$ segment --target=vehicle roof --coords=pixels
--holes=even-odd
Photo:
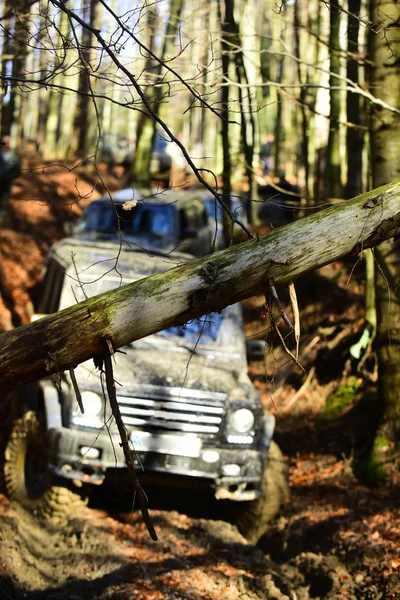
[[[169,189],[161,190],[136,188],[130,187],[108,193],[93,201],[90,203],[109,201],[111,196],[112,200],[117,203],[122,203],[131,200],[142,200],[146,203],[165,204],[179,203],[180,204],[191,203],[194,201],[201,201],[199,190],[186,189],[184,190]]]

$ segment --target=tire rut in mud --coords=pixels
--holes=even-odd
[[[104,600],[115,597],[119,600],[152,598],[192,600],[225,598],[231,600],[269,600],[308,600],[321,597],[331,600],[342,597],[343,581],[349,582],[346,588],[348,598],[355,600],[364,597],[353,593],[350,576],[336,557],[305,553],[281,564],[276,556],[274,561],[259,548],[247,542],[233,525],[225,522],[191,518],[176,512],[155,511],[154,519],[161,541],[154,545],[148,538],[139,515],[135,513],[111,516],[88,510],[89,519],[75,519],[66,527],[58,529],[50,524],[41,522],[19,509],[3,514],[2,522],[0,568],[0,597],[6,600]]]
[[[66,527],[58,528],[50,523],[40,521],[26,513],[23,509],[15,508],[15,511],[8,511],[9,516],[3,517],[0,538],[0,576],[1,598],[16,600],[29,598],[46,600],[54,597],[61,600],[97,597],[98,581],[116,571],[127,562],[112,546],[109,541],[103,541],[99,535],[94,535],[83,519],[72,520]]]

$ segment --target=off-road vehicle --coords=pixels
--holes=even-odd
[[[271,441],[274,429],[274,416],[264,414],[259,393],[252,384],[247,373],[246,347],[240,305],[235,304],[218,313],[214,313],[134,342],[115,355],[114,376],[117,383],[117,398],[124,423],[129,432],[139,477],[157,484],[179,483],[182,487],[213,488],[216,498],[234,501],[237,508],[239,529],[254,539],[263,529],[266,519],[275,514],[287,494],[284,462],[277,446]],[[58,383],[49,378],[19,390],[17,404],[22,412],[14,426],[6,452],[5,477],[9,495],[30,511],[43,515],[64,518],[66,512],[71,515],[78,500],[77,492],[102,483],[111,469],[122,475],[125,465],[118,434],[105,395],[100,373],[89,360],[75,368],[75,376],[81,392],[84,414],[79,409],[72,381],[65,372]],[[180,254],[151,256],[144,252],[122,252],[118,259],[118,269],[114,270],[116,256],[114,244],[107,242],[90,243],[70,238],[56,244],[49,254],[43,282],[39,313],[50,314],[91,296],[191,260],[191,256]]]

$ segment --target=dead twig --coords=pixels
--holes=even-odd
[[[281,333],[277,322],[273,314],[272,303],[274,303],[278,309],[280,315],[289,328],[294,331],[294,328],[289,318],[286,314],[281,304],[275,287],[273,278],[268,278],[268,286],[269,294],[265,295],[266,302],[266,306],[270,319],[272,327],[274,328],[281,342],[283,348],[286,353],[304,373],[305,371],[304,367],[298,362],[298,354],[296,356],[289,350]]]
[[[274,280],[273,278],[268,278],[268,283],[271,296],[276,306],[281,317],[289,328],[289,329],[293,329],[293,326],[289,318],[285,312],[282,306],[278,295],[275,287]]]
[[[117,399],[111,358],[113,353],[110,352],[110,343],[112,349],[112,341],[109,337],[105,340],[110,354],[104,358],[104,364],[107,392],[109,398],[111,409],[117,425],[126,462],[128,471],[134,484],[135,497],[138,501],[138,505],[141,511],[143,519],[152,540],[157,541],[157,535],[147,508],[147,501],[146,496],[139,482],[133,462],[132,454],[129,437],[121,416],[120,410]]]
[[[302,394],[303,394],[310,384],[315,373],[315,366],[313,365],[310,370],[305,381],[304,382],[297,392],[296,392],[287,405],[284,410],[284,413],[288,413],[293,407]]]
[[[283,348],[286,353],[301,370],[304,374],[306,372],[305,369],[299,362],[293,354],[286,345],[286,344],[282,335],[280,331],[277,323],[274,317],[272,315],[271,320],[272,324],[278,336],[279,337]]]
[[[70,368],[72,369],[69,369],[69,375],[70,375],[74,390],[77,402],[81,413],[84,414],[84,408],[82,398],[77,381],[75,375],[74,368]]]
[[[296,360],[298,360],[299,354],[300,327],[300,318],[297,300],[297,297],[295,288],[294,283],[290,283],[288,287],[289,291],[290,300],[293,314],[294,322],[294,332],[296,344]]]

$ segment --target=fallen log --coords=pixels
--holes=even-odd
[[[313,214],[279,229],[274,230],[258,239],[252,239],[227,249],[91,298],[52,315],[0,335],[0,379],[3,392],[28,382],[69,369],[92,357],[104,357],[109,355],[111,345],[114,351],[126,344],[174,325],[181,325],[192,319],[265,291],[268,279],[272,278],[277,283],[290,283],[302,275],[348,255],[355,255],[397,234],[400,226],[400,179],[390,184]]]

